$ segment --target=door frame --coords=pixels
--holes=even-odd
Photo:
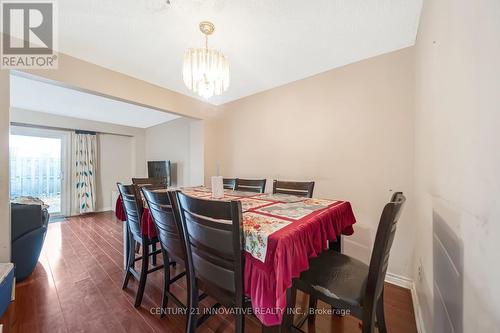
[[[61,212],[57,214],[51,214],[51,217],[68,216],[70,215],[71,203],[71,193],[70,182],[71,178],[70,167],[71,159],[70,161],[71,153],[71,132],[62,130],[46,129],[37,127],[14,125],[10,125],[10,135],[17,135],[50,138],[56,138],[61,140]]]

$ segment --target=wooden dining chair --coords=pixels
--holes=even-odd
[[[223,188],[225,189],[234,190],[236,185],[236,178],[223,178]]]
[[[151,177],[149,178],[132,178],[132,182],[135,186],[139,188],[139,192],[142,196],[142,192],[140,192],[140,188],[145,187],[149,189],[167,189],[167,177]],[[138,254],[140,249],[141,244],[136,244],[135,251]],[[152,259],[153,266],[156,266],[156,254]],[[152,245],[152,251],[156,251],[156,243]]]
[[[169,296],[179,307],[187,308],[175,295],[170,292],[170,286],[176,281],[185,276],[186,272],[184,271],[173,277],[171,275],[170,266],[175,266],[178,261],[184,266],[186,257],[183,237],[183,233],[179,233],[179,226],[176,221],[170,199],[167,191],[159,191],[156,189],[149,189],[146,187],[142,187],[141,190],[146,201],[156,230],[164,263],[170,263],[164,266],[164,287],[161,308],[161,317],[165,316]]]
[[[160,250],[149,251],[149,246],[158,242],[157,238],[150,239],[141,233],[141,221],[143,210],[143,203],[136,186],[132,185],[124,185],[118,182],[117,186],[121,196],[126,217],[128,244],[128,249],[126,250],[127,260],[122,289],[126,289],[131,276],[139,282],[139,285],[135,300],[134,306],[138,308],[141,304],[148,274],[163,268],[163,265],[157,266],[149,270],[149,257],[159,254]],[[136,258],[135,253],[135,244],[140,242],[142,249],[142,254]],[[135,269],[135,262],[141,260],[141,269],[139,273]]]
[[[231,308],[246,309],[250,307],[250,303],[244,295],[243,282],[244,254],[241,201],[214,201],[190,197],[177,190],[176,194],[179,213],[185,235],[188,270],[189,315],[187,333],[195,332],[197,322],[198,294],[198,289],[200,289],[222,305]],[[244,332],[244,315],[241,310],[236,313],[235,332]]]
[[[300,328],[307,318],[314,322],[314,314],[302,317],[294,327],[292,309],[295,305],[297,289],[332,306],[332,308],[349,310],[350,314],[362,320],[362,333],[373,333],[376,324],[380,333],[387,333],[384,311],[384,282],[389,259],[390,251],[395,235],[397,223],[406,199],[402,192],[397,192],[385,206],[382,213],[376,235],[374,247],[369,266],[356,259],[332,250],[327,250],[317,257],[311,260],[309,269],[301,274],[299,278],[294,279],[292,287],[287,291],[287,307],[283,321],[285,329],[292,332],[302,332]]]
[[[285,181],[273,180],[273,194],[286,194],[298,196],[303,197],[312,198],[315,182],[313,181],[307,182]]]
[[[235,190],[242,191],[250,192],[263,193],[265,192],[266,179],[244,179],[236,178]]]

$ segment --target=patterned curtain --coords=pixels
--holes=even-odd
[[[97,145],[96,134],[80,133],[76,132],[72,137],[73,173],[72,171],[73,179],[72,184],[73,190],[72,214],[81,214],[95,211],[96,203],[96,187],[96,171],[97,163],[96,159],[97,155]]]

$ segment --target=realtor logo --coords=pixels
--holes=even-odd
[[[1,1],[2,16],[2,36],[1,69],[8,69],[31,68],[37,69],[42,68],[57,68],[57,56],[54,51],[55,47],[55,1]]]

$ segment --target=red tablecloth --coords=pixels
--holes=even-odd
[[[123,203],[121,195],[119,195],[116,202],[115,207],[115,215],[118,219],[122,221],[126,221],[126,216],[123,207]]]
[[[141,220],[141,233],[149,238],[153,238],[156,237],[156,230],[153,223],[152,218],[147,208],[144,208],[143,214]],[[115,211],[115,215],[119,220],[124,221],[126,220],[126,216],[123,208],[123,204],[121,196],[119,196],[116,202]]]
[[[354,231],[352,226],[355,222],[355,218],[349,202],[340,201],[322,210],[313,213],[298,220],[269,236],[265,262],[260,261],[246,251],[244,279],[245,294],[251,298],[254,311],[261,322],[267,326],[277,325],[281,323],[283,312],[286,306],[286,291],[292,284],[292,279],[298,277],[301,273],[309,268],[309,259],[317,256],[326,249],[329,240],[334,240],[342,234],[351,235]]]
[[[309,259],[317,256],[327,248],[329,240],[334,240],[342,234],[351,235],[354,231],[352,226],[356,221],[350,203],[345,201],[338,201],[315,199],[307,199],[291,200],[285,197],[274,196],[266,194],[245,194],[235,191],[228,191],[224,200],[238,199],[242,201],[245,239],[246,243],[246,249],[244,279],[245,294],[251,298],[255,314],[265,326],[280,325],[286,302],[286,291],[292,284],[292,279],[298,276],[309,267]],[[147,209],[144,210],[141,226],[142,233],[150,237],[156,234],[152,219]],[[187,194],[208,199],[211,195],[203,188],[202,190],[186,190]],[[118,204],[117,200],[117,215],[118,219]],[[262,233],[265,228],[268,233]],[[257,246],[251,248],[251,243]]]
[[[157,236],[156,230],[151,216],[148,208],[144,208],[143,213],[141,220],[141,233],[151,239]]]

